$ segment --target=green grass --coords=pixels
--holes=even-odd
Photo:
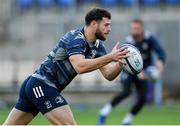
[[[180,125],[180,105],[168,105],[160,107],[152,106],[146,106],[140,114],[134,119],[133,124],[144,125]],[[97,120],[97,116],[99,109],[97,108],[89,108],[91,107],[86,108],[83,110],[76,109],[75,107],[72,107],[73,113],[75,118],[77,122],[77,124],[85,125],[96,125]],[[121,106],[116,108],[110,113],[109,118],[107,118],[107,124],[115,125],[119,125],[123,117],[126,113],[128,110],[128,108],[122,107]],[[29,124],[33,125],[37,124],[35,125],[42,124],[40,125],[47,124],[51,124],[40,114]],[[2,124],[8,114],[10,110],[10,108],[0,109],[0,124]]]

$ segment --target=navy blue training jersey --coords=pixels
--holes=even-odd
[[[140,42],[135,42],[135,41],[132,36],[128,36],[125,41],[125,42],[133,45],[138,48],[141,53],[143,60],[144,67],[143,65],[143,67],[144,69],[154,64],[154,58],[153,54],[155,53],[157,56],[157,58],[163,62],[165,62],[165,52],[163,48],[161,46],[158,40],[148,31],[147,30],[144,34],[143,40]]]
[[[43,61],[40,67],[32,76],[37,78],[43,81],[48,85],[58,89],[60,91],[62,91],[73,79],[77,74],[70,61],[69,60],[69,56],[77,54],[81,54],[85,56],[85,58],[96,58],[102,56],[106,54],[106,50],[104,46],[101,41],[97,40],[96,40],[95,44],[91,44],[87,42],[85,37],[84,34],[84,29],[82,28],[80,29],[72,30],[64,35],[53,49],[49,54],[47,58]]]

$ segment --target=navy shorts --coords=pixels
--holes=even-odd
[[[61,96],[59,91],[57,89],[46,84],[42,81],[34,77],[30,76],[24,81],[21,87],[19,95],[19,98],[15,106],[16,109],[26,112],[30,112],[31,113],[35,116],[40,112],[43,114],[44,114],[56,108],[67,104],[66,100]]]

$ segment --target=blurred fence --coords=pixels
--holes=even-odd
[[[0,64],[1,67],[0,72],[0,84],[1,90],[0,88],[1,93],[5,88],[7,88],[8,86],[9,90],[4,90],[6,91],[12,91],[11,87],[19,87],[24,80],[26,78],[34,72],[38,67],[40,63],[33,60],[20,60],[18,61],[1,61]],[[109,82],[103,78],[99,71],[94,71],[94,72],[78,75],[73,81],[71,85],[67,90],[78,91],[108,91],[108,87],[109,89],[111,86],[111,90],[109,91],[116,90],[117,85],[114,85]],[[118,83],[118,79],[112,82],[114,83]]]
[[[16,6],[16,1],[6,0],[2,0],[0,6],[0,16],[4,18],[0,18],[0,88],[2,92],[5,89],[2,87],[10,87],[19,86],[24,79],[26,77],[37,69],[41,61],[46,57],[49,52],[58,41],[58,40],[63,34],[69,30],[75,28],[84,26],[84,16],[88,9],[95,5],[96,6],[100,6],[99,3],[94,3],[74,6],[70,8],[64,9],[63,8],[57,9],[58,8],[44,9],[42,10],[35,7],[32,9],[25,10],[21,10]],[[131,19],[135,17],[142,18],[145,22],[147,28],[157,35],[165,49],[167,53],[167,58],[166,67],[163,78],[166,88],[172,93],[176,92],[176,95],[180,87],[179,82],[180,84],[180,57],[179,59],[180,51],[180,10],[179,5],[173,7],[164,5],[156,7],[145,8],[143,5],[131,7],[125,7],[119,6],[108,8],[112,13],[112,31],[109,36],[107,41],[105,43],[108,48],[106,49],[111,50],[114,44],[118,41],[122,42],[124,40],[125,36],[129,34],[129,24]],[[99,90],[104,91],[116,91],[120,90],[118,83],[118,79],[112,82],[109,82],[103,79],[102,75],[98,71],[86,74],[78,76],[66,90],[73,91],[95,91]]]

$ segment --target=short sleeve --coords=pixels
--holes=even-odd
[[[69,42],[66,48],[67,50],[68,57],[69,56],[77,54],[80,54],[85,55],[85,47],[84,40],[81,38],[77,38],[79,39],[75,39]]]

